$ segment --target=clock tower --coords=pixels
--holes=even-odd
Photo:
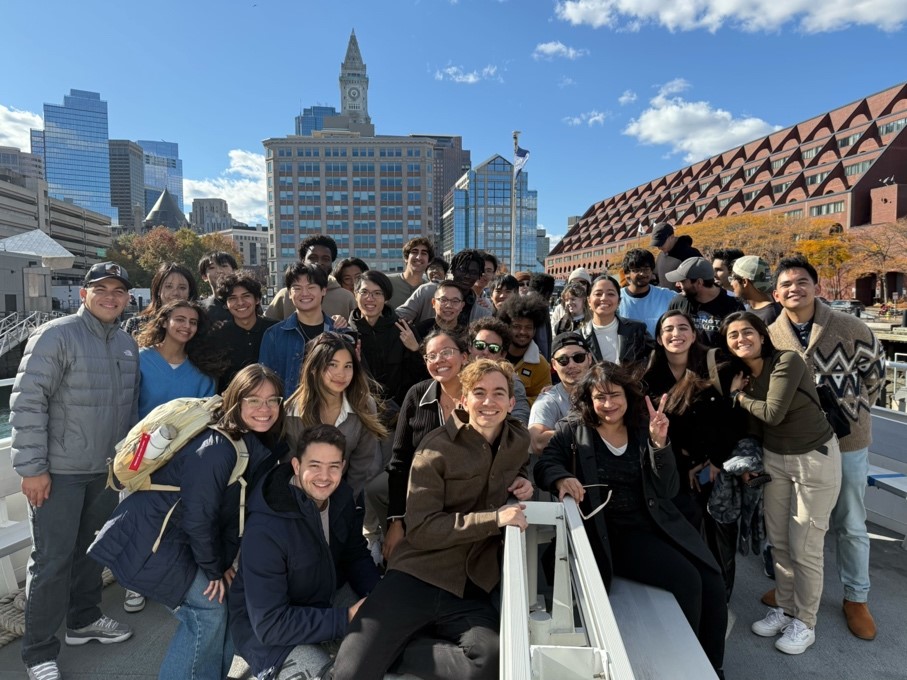
[[[354,29],[350,37],[344,61],[341,65],[341,71],[339,80],[341,96],[341,115],[348,116],[352,123],[371,124],[367,106],[368,80],[366,73],[366,66],[363,61]]]

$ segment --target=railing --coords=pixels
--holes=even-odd
[[[907,361],[887,361],[887,380],[879,405],[896,411],[907,412]]]
[[[0,356],[11,350],[28,337],[30,333],[41,325],[52,319],[65,315],[59,312],[13,312],[0,319]]]

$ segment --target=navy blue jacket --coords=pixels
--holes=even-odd
[[[240,486],[237,482],[228,487],[227,483],[236,461],[235,447],[221,432],[207,429],[190,441],[151,477],[153,483],[180,486],[182,491],[140,491],[131,494],[120,503],[89,549],[90,556],[110,569],[121,585],[172,608],[179,606],[200,568],[209,580],[220,579],[235,559],[239,546],[239,514]],[[273,455],[253,433],[243,436],[251,458],[244,477],[252,484],[275,461]],[[166,513],[177,503],[156,553],[152,554],[152,547],[159,533]]]
[[[340,639],[347,633],[349,609],[332,607],[331,600],[337,588],[347,581],[360,597],[367,595],[379,581],[380,575],[369,553],[362,533],[363,509],[355,506],[351,488],[343,481],[331,497],[328,511],[330,544],[325,540],[319,510],[300,488],[289,484],[293,473],[291,463],[283,463],[269,472],[252,494],[238,571],[229,595],[231,633],[237,652],[247,661],[256,677],[272,668],[279,668],[295,646]]]

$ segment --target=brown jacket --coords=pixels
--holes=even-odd
[[[427,434],[415,455],[411,469],[406,509],[407,535],[392,555],[389,568],[399,570],[462,598],[468,579],[489,593],[500,581],[499,551],[502,535],[496,520],[496,512],[508,499],[507,489],[518,476],[527,477],[529,434],[523,424],[509,416],[505,422],[497,454],[493,457],[489,443],[467,423],[465,413],[457,409],[445,425]]]

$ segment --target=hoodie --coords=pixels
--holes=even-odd
[[[371,592],[380,577],[368,551],[362,532],[363,510],[354,504],[351,488],[343,481],[329,500],[329,543],[325,538],[318,509],[302,490],[290,484],[293,473],[291,463],[284,463],[270,471],[252,493],[237,574],[232,584],[229,599],[231,633],[237,652],[248,662],[255,676],[282,665],[295,646],[341,639],[348,630],[348,609],[330,604],[335,592],[347,580],[360,598]]]

